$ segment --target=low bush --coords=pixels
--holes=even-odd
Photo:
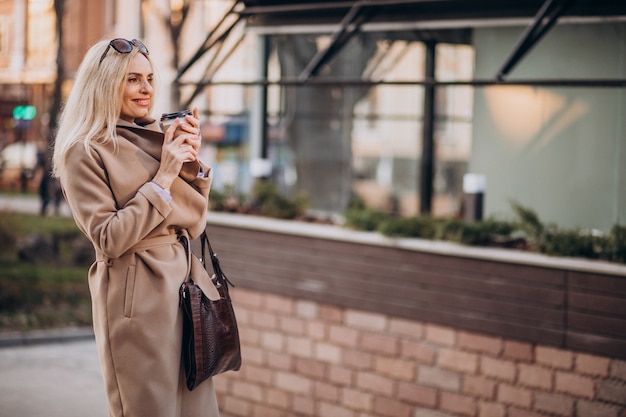
[[[382,212],[357,204],[345,212],[345,226],[360,230],[377,231],[387,236],[410,237],[451,241],[469,245],[504,247],[538,252],[553,256],[576,257],[605,260],[613,262],[626,263],[626,226],[615,225],[609,234],[579,230],[563,230],[554,225],[547,225],[542,222],[534,211],[515,202],[511,203],[517,218],[511,222],[490,218],[480,221],[466,221],[454,218],[434,218],[430,216],[394,217]]]
[[[77,240],[86,240],[80,233],[72,219],[56,217],[44,217],[4,212],[0,218],[0,235],[4,238],[0,261],[0,331],[37,329],[73,325],[87,325],[91,323],[91,305],[87,279],[86,261],[77,263]],[[50,252],[51,256],[46,256],[37,244],[28,251],[24,242],[32,241],[38,243],[45,242],[48,246],[45,252]]]

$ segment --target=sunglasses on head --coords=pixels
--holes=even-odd
[[[109,44],[102,55],[100,59],[99,66],[103,60],[108,52],[109,48],[112,48],[119,53],[126,54],[130,53],[133,49],[133,47],[137,47],[140,52],[145,55],[149,55],[149,52],[144,44],[139,40],[135,39],[129,40],[122,38],[117,38],[110,41]]]

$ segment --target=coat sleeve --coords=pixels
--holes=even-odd
[[[67,201],[77,224],[92,242],[96,250],[111,258],[118,258],[134,245],[144,238],[162,222],[172,209],[153,186],[147,182],[140,186],[136,194],[122,207],[118,207],[108,181],[108,173],[98,153],[94,151],[89,155],[82,145],[78,144],[70,149],[66,157],[67,170],[61,181]]]

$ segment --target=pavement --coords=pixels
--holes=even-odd
[[[78,340],[71,339],[65,342],[54,342],[30,345],[21,345],[0,348],[0,417],[107,417],[107,409],[104,386],[97,355],[94,339]]]
[[[0,194],[0,211],[15,211],[36,214],[40,213],[40,200],[38,196],[30,194],[25,195],[15,194]],[[66,216],[70,216],[71,214],[69,208],[65,202],[62,202],[59,207],[59,215]],[[54,210],[53,204],[51,202],[47,209],[47,214],[52,214]]]
[[[32,332],[28,333],[0,332],[0,417],[107,417],[107,407],[103,380],[98,359],[92,328],[75,328]],[[38,196],[0,195],[0,210],[39,213],[40,203]],[[60,215],[71,215],[67,206],[63,203],[60,208]]]

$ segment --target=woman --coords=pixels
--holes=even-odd
[[[89,271],[89,285],[92,299],[94,331],[108,399],[110,417],[156,417],[219,416],[212,380],[208,380],[191,392],[186,387],[181,362],[182,317],[179,307],[179,287],[190,272],[210,298],[219,297],[204,268],[194,256],[189,257],[181,241],[198,237],[204,229],[210,183],[210,168],[197,159],[200,142],[198,112],[196,108],[183,125],[178,119],[163,134],[154,119],[149,117],[153,102],[155,76],[147,48],[139,40],[117,39],[97,43],[88,52],[78,71],[75,82],[61,117],[53,155],[54,173],[60,181],[77,225],[93,244],[97,259]],[[174,132],[180,125],[184,132],[174,138]]]

